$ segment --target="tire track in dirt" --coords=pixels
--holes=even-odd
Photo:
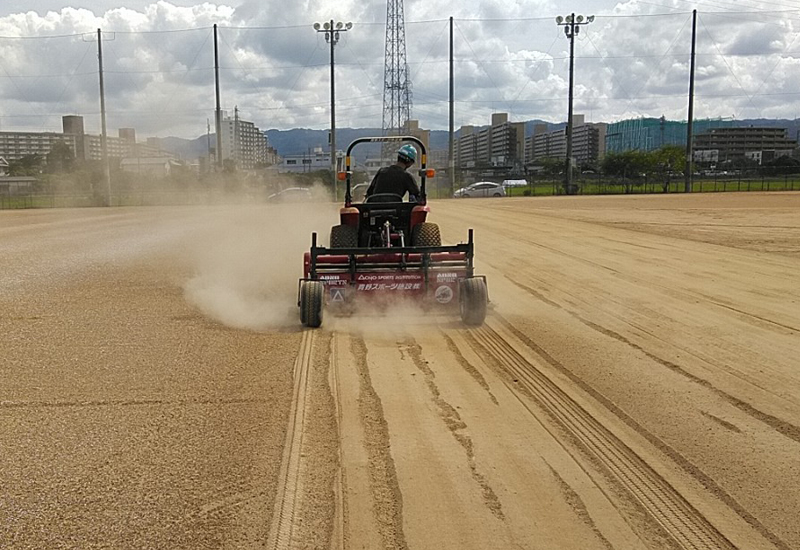
[[[351,342],[351,352],[356,364],[360,381],[358,405],[365,437],[366,450],[368,455],[370,484],[373,498],[375,519],[385,550],[409,550],[403,529],[403,502],[394,462],[390,452],[390,441],[388,425],[385,418],[381,401],[372,384],[368,363],[368,350],[363,337],[352,337]]]
[[[509,279],[516,286],[537,298],[565,312],[591,329],[616,340],[640,352],[657,363],[711,391],[738,409],[756,420],[765,424],[782,435],[797,442],[800,442],[800,426],[795,425],[762,411],[742,400],[718,388],[708,381],[691,373],[679,365],[656,355],[622,335],[614,331],[586,319],[577,313],[545,298],[540,293],[524,284]],[[500,315],[494,315],[505,327],[519,335],[522,334]],[[727,368],[725,372],[731,372]]]
[[[49,402],[39,401],[0,401],[0,409],[7,408],[28,408],[32,409],[41,408],[67,408],[74,407],[78,408],[111,407],[157,406],[180,407],[194,405],[224,405],[257,404],[265,403],[266,399],[256,398],[205,399],[201,398],[195,399],[167,400],[154,399],[150,400],[108,400],[86,401],[53,401]]]
[[[300,504],[299,499],[302,494],[303,471],[305,466],[305,458],[302,453],[303,440],[305,432],[304,428],[307,412],[306,404],[309,397],[309,373],[313,359],[314,339],[314,330],[306,330],[303,334],[299,351],[294,367],[294,394],[289,416],[289,425],[286,435],[284,451],[272,521],[267,547],[272,550],[288,550],[295,547],[293,536],[299,526],[296,514]]]
[[[670,295],[682,298],[701,299],[716,307],[736,313],[745,321],[755,326],[785,329],[796,333],[800,331],[797,327],[769,319],[757,314],[735,308],[725,303],[723,299],[686,289],[680,290],[665,287],[648,280],[626,273],[621,272],[612,267],[603,264],[565,251],[559,248],[547,245],[532,239],[524,241],[527,245],[545,250],[555,255],[562,256],[578,263],[591,266],[611,273],[624,281],[636,283],[646,287],[655,288]],[[605,238],[610,242],[619,242],[627,246],[637,246],[632,243]],[[505,272],[505,268],[487,263],[493,268],[501,272]]]
[[[485,475],[480,472],[477,465],[472,437],[465,433],[467,426],[455,408],[443,398],[435,380],[435,374],[424,358],[421,347],[411,338],[401,344],[408,353],[416,367],[424,374],[426,384],[439,411],[440,416],[458,443],[464,448],[471,473],[473,478],[480,487],[484,503],[494,516],[501,520],[505,519],[500,500],[490,485]]]
[[[523,344],[578,387],[596,400],[621,420],[630,428],[634,430],[671,459],[689,475],[693,477],[712,494],[723,502],[749,525],[777,548],[781,550],[792,550],[790,546],[769,529],[729,494],[712,478],[674,449],[646,429],[634,419],[599,392],[578,377],[500,315],[495,313],[494,318],[507,330]],[[542,375],[535,367],[531,366],[537,372]]]
[[[553,466],[548,463],[546,463],[563,494],[565,500],[575,512],[581,520],[588,526],[601,542],[608,550],[614,550],[614,547],[596,525],[580,495],[567,483]]]
[[[734,550],[735,546],[638,455],[599,422],[538,369],[517,352],[512,345],[490,327],[486,326],[470,332],[477,353],[493,358],[516,379],[519,383],[555,421],[566,429],[584,449],[593,455],[682,548],[694,550]]]
[[[448,350],[452,353],[456,360],[468,374],[473,377],[482,388],[486,390],[491,400],[495,405],[499,405],[498,400],[492,392],[488,383],[478,369],[465,358],[450,336],[449,336],[444,332],[441,333],[447,344]]]
[[[329,383],[332,394],[336,420],[336,428],[338,445],[337,450],[338,471],[334,479],[335,508],[333,522],[333,528],[331,550],[345,550],[348,546],[348,507],[344,492],[347,482],[342,449],[343,433],[343,418],[338,358],[339,350],[339,337],[333,332],[331,343],[329,377]]]
[[[678,349],[696,357],[702,361],[708,363],[743,382],[782,400],[786,398],[767,387],[748,377],[746,373],[729,364],[717,362],[710,358],[699,355],[691,349],[683,347]],[[559,310],[567,313],[579,321],[585,324],[585,319],[573,311],[554,301],[549,299],[536,290],[524,284],[509,278],[510,282],[522,290]],[[652,337],[660,340],[659,336],[641,326],[634,324],[629,320],[609,311],[604,311],[605,314],[612,316],[621,322]],[[609,297],[608,300],[621,309],[627,307],[624,303]],[[584,300],[562,289],[561,291],[575,299],[587,304]],[[677,293],[671,294],[667,293],[682,298],[687,297]],[[537,279],[529,274],[534,279],[546,286],[544,281]],[[658,313],[649,310],[650,315],[659,315]],[[701,295],[699,297],[705,300],[707,296]]]

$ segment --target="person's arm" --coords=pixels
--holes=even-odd
[[[365,197],[369,197],[370,196],[374,193],[377,180],[382,170],[380,168],[373,178],[365,193]]]
[[[421,194],[420,188],[411,174],[406,174],[408,175],[407,182],[407,190],[410,197],[415,197],[416,201],[420,198]]]

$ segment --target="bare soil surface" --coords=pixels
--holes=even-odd
[[[11,548],[296,548],[787,549],[800,548],[800,288],[800,193],[450,200],[431,203],[445,242],[464,241],[469,227],[475,230],[478,271],[488,278],[491,310],[483,328],[466,329],[455,315],[400,307],[345,317],[326,316],[321,330],[300,330],[295,306],[296,284],[311,229],[325,235],[336,219],[335,207],[237,207],[0,212],[0,484],[0,546]]]

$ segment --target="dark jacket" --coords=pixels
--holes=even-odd
[[[407,192],[416,199],[420,194],[420,189],[412,175],[400,166],[394,164],[389,166],[382,168],[377,172],[366,192],[365,196],[370,197],[371,195],[388,193],[398,195],[403,198],[406,192]]]

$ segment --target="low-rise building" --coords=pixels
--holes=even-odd
[[[311,172],[319,170],[330,170],[331,166],[331,159],[329,151],[324,151],[321,147],[317,147],[306,153],[298,154],[284,155],[278,166],[278,171],[286,173],[298,173]],[[343,165],[343,152],[337,151],[337,160],[340,170]]]

